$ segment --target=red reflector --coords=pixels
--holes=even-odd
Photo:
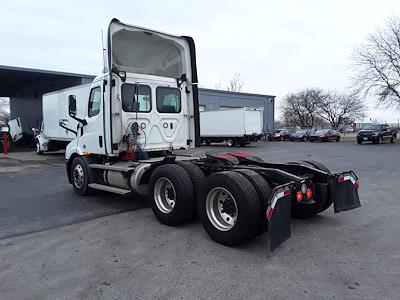
[[[296,194],[296,198],[299,203],[303,198],[303,195],[299,190]]]
[[[268,208],[267,213],[267,218],[269,221],[272,217],[273,212],[273,208],[269,207],[271,208]]]
[[[340,182],[340,183],[345,181],[345,177],[342,175],[341,174],[338,178],[338,182]]]
[[[358,181],[354,183],[355,188],[358,189],[359,189],[359,185],[360,186]]]
[[[307,199],[313,198],[312,197],[312,190],[311,189],[307,189],[306,194]]]
[[[291,193],[290,189],[285,189],[284,192],[284,196],[290,195]]]

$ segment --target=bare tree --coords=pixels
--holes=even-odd
[[[347,94],[336,91],[328,92],[321,102],[319,106],[318,115],[329,123],[333,129],[342,128],[353,123],[357,119],[361,118],[365,116],[365,106],[362,100],[354,93]]]
[[[355,87],[361,92],[363,96],[374,95],[378,96],[378,104],[388,107],[393,107],[400,110],[400,17],[391,17],[384,28],[378,28],[375,33],[370,34],[365,44],[360,45],[355,51],[353,57],[353,61],[356,73],[353,79]]]
[[[219,82],[215,84],[214,88],[217,90],[222,90],[222,88],[223,90],[222,85],[220,80]]]
[[[241,78],[241,74],[238,72],[236,72],[233,77],[230,81],[228,88],[227,86],[227,91],[238,92],[240,92],[242,89],[244,85],[244,83],[242,79]]]
[[[9,104],[9,100],[6,98],[1,98],[0,96],[0,122],[6,122],[8,121],[10,117]]]
[[[321,89],[314,88],[310,88],[295,93],[289,94],[283,98],[283,117],[285,121],[286,125],[290,127],[299,126],[303,128],[313,128],[316,124],[316,122],[319,118],[318,111],[322,103],[325,99],[326,95]]]

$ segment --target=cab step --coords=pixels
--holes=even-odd
[[[131,190],[105,185],[94,183],[90,183],[92,184],[88,184],[88,188],[89,187],[93,189],[105,191],[123,195],[126,195],[131,193]]]

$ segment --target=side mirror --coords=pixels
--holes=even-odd
[[[74,95],[69,95],[69,114],[71,117],[75,117],[76,115],[76,96]]]

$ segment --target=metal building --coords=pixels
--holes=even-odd
[[[262,108],[264,112],[263,125],[263,129],[265,132],[274,130],[274,108],[275,96],[236,92],[232,92],[226,91],[201,88],[199,90],[199,107],[200,111],[207,110],[213,110],[248,107]]]
[[[0,97],[10,97],[10,106],[11,118],[20,117],[24,132],[31,133],[31,127],[39,128],[42,120],[42,95],[49,92],[78,85],[90,83],[96,76],[90,75],[69,73],[53,71],[23,68],[8,66],[0,66]],[[268,131],[273,130],[274,122],[274,102],[275,96],[245,93],[232,92],[200,88],[199,91],[199,100],[200,110],[212,110],[247,107],[263,108],[264,112],[264,131]]]
[[[0,66],[0,97],[10,97],[10,107],[11,119],[20,117],[23,129],[26,133],[32,133],[31,127],[39,128],[42,120],[42,95],[49,92],[65,88],[92,82],[95,76],[89,75],[77,74],[53,71],[23,68],[8,66]]]

